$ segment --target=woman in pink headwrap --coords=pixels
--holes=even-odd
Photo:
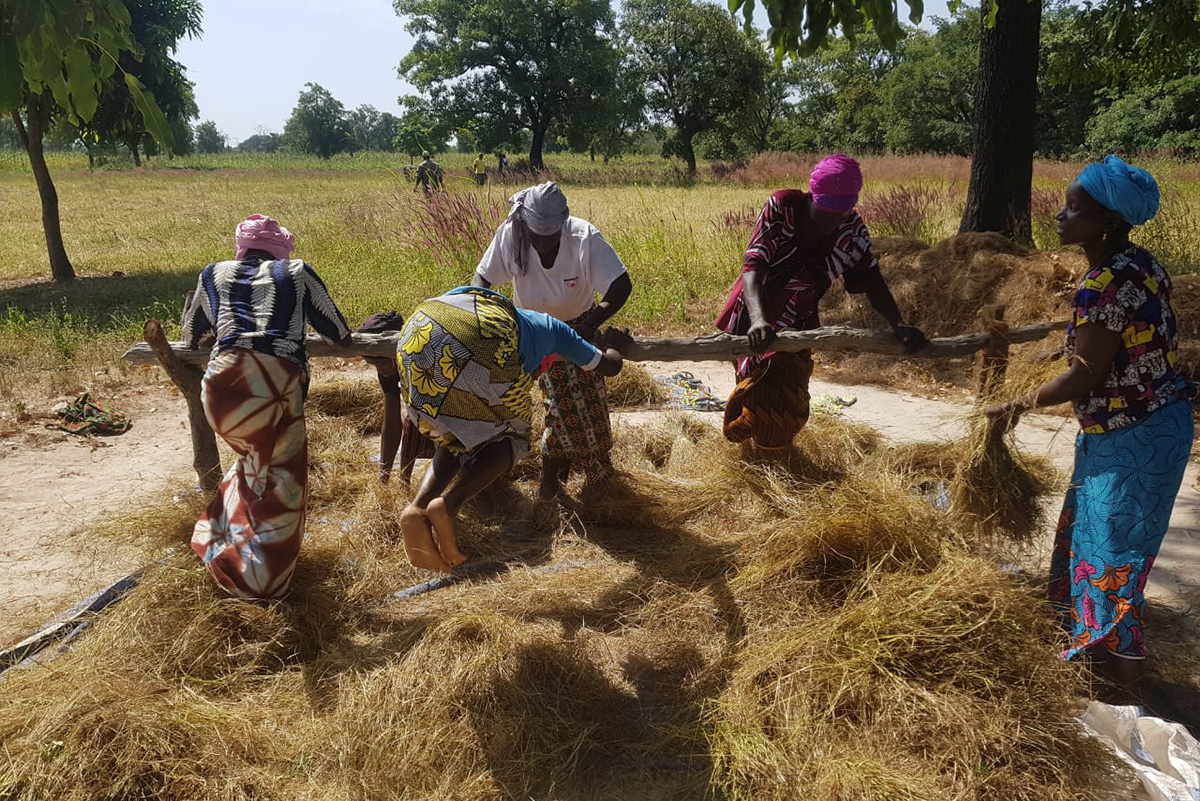
[[[743,269],[716,324],[723,331],[747,336],[756,354],[737,361],[737,385],[727,404],[724,425],[725,438],[737,443],[752,438],[759,447],[770,449],[787,447],[806,422],[809,414],[808,382],[813,366],[810,352],[767,352],[778,331],[819,328],[818,302],[840,275],[848,292],[865,294],[872,307],[883,317],[910,353],[924,345],[925,337],[917,328],[904,324],[895,301],[880,272],[865,223],[854,210],[863,181],[858,161],[841,153],[822,159],[812,170],[809,194],[799,190],[781,190],[771,195],[764,206],[743,257]]]
[[[201,273],[195,295],[183,318],[183,339],[191,349],[212,341],[210,362],[201,387],[207,420],[239,456],[219,485],[217,494],[195,526],[191,545],[217,583],[233,595],[274,599],[288,590],[304,530],[307,477],[307,445],[303,404],[308,382],[305,330],[308,323],[328,341],[347,345],[351,340],[349,328],[316,272],[306,262],[288,258],[294,247],[293,235],[272,218],[254,214],[236,227],[236,259],[208,264]]]

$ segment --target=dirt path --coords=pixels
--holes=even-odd
[[[100,521],[162,496],[167,486],[194,482],[184,401],[161,388],[150,388],[113,400],[114,409],[130,414],[134,426],[124,435],[104,438],[88,438],[47,430],[39,419],[0,441],[0,607],[6,611],[0,621],[0,645],[14,641],[75,602],[139,566],[140,552],[128,539],[83,536]]]
[[[39,423],[14,436],[0,439],[0,606],[6,613],[0,620],[0,645],[16,640],[84,596],[138,567],[145,557],[134,545],[120,539],[82,536],[102,520],[164,495],[171,486],[187,487],[194,484],[184,402],[165,388],[147,388],[116,399],[117,408],[130,414],[135,424],[127,434],[97,441],[49,433]],[[932,400],[869,386],[844,386],[813,380],[812,393],[857,397],[856,403],[845,411],[846,418],[873,426],[892,442],[955,438],[963,434],[964,404]],[[1169,533],[1151,578],[1149,595],[1180,610],[1200,605],[1200,493],[1195,488],[1197,470],[1192,464],[1176,506]],[[1033,415],[1025,417],[1018,430],[1019,442],[1031,452],[1046,455],[1065,472],[1071,467],[1074,426],[1069,419]],[[730,368],[721,362],[644,364],[653,375],[689,370],[720,395],[727,395],[733,384]],[[636,412],[616,416],[631,422],[652,412]],[[345,374],[366,377],[366,371],[350,370]],[[720,415],[705,414],[715,425]]]

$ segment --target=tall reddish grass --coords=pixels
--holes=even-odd
[[[450,267],[472,269],[492,239],[498,226],[507,217],[508,205],[503,198],[485,198],[478,193],[466,193],[435,193],[423,201],[413,204],[414,215],[404,234],[410,244],[434,255],[438,261]]]
[[[908,237],[928,241],[936,238],[935,226],[940,208],[946,198],[947,193],[931,186],[918,184],[900,184],[892,187],[881,193],[867,195],[859,201],[859,211],[873,232],[879,234]]]

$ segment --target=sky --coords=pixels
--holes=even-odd
[[[349,109],[365,104],[399,114],[398,97],[416,91],[399,77],[396,67],[414,43],[389,0],[203,0],[202,37],[182,40],[175,58],[186,67],[188,76],[193,82],[201,120],[213,120],[232,145],[260,131],[281,131],[306,83],[320,84]],[[925,17],[947,16],[946,0],[927,0]],[[758,27],[767,28],[759,2]]]

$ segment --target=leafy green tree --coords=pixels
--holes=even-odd
[[[932,152],[965,155],[970,153],[979,52],[979,11],[972,9],[964,12],[952,20],[937,20],[935,33],[912,29],[904,40],[902,56],[883,78],[880,87],[883,117],[883,146],[888,151],[904,153]]]
[[[674,127],[664,146],[664,155],[681,156],[691,174],[696,172],[695,136],[718,127],[723,117],[744,112],[750,99],[762,91],[767,68],[755,40],[742,34],[729,14],[716,5],[688,0],[626,0],[621,26],[633,67],[645,87],[648,111],[660,121]]]
[[[151,92],[175,133],[199,114],[193,93],[193,83],[187,79],[185,67],[173,58],[181,38],[199,36],[202,10],[198,0],[123,0],[130,14],[132,37],[141,50],[140,58],[127,50],[117,58],[121,69],[127,71],[138,70],[144,79],[146,91]],[[111,81],[105,83],[96,112],[90,120],[79,122],[79,137],[91,154],[93,144],[110,143],[126,146],[137,165],[141,165],[139,149],[153,148],[153,139],[149,134],[128,87],[122,82]],[[175,137],[172,153],[183,154],[186,141]]]
[[[373,152],[394,152],[396,148],[394,141],[400,129],[400,118],[388,112],[381,112],[372,106],[365,103],[347,114],[347,124],[350,138],[356,147]]]
[[[858,152],[872,152],[884,149],[887,124],[881,92],[884,79],[901,60],[903,44],[889,50],[874,33],[866,33],[851,40],[845,37],[828,40],[823,48],[810,56],[797,59],[788,69],[788,81],[798,96],[795,113],[786,127],[783,139],[789,149],[805,151],[820,150],[848,150]]]
[[[194,130],[195,148],[198,153],[205,154],[211,154],[223,152],[227,147],[227,140],[225,134],[218,129],[215,122],[207,120],[198,124]]]
[[[558,123],[567,127],[566,114],[589,114],[591,106],[610,91],[618,58],[612,42],[614,21],[609,0],[481,0],[475,3],[458,0],[394,0],[396,13],[409,19],[407,29],[417,40],[398,68],[401,74],[429,96],[432,105],[451,126],[470,128],[482,147],[490,148],[515,140],[523,129],[531,134],[529,158],[533,168],[543,169],[548,132]]]
[[[1190,75],[1162,83],[1138,88],[1118,97],[1088,122],[1086,132],[1088,149],[1094,152],[1116,151],[1131,154],[1153,150],[1170,152],[1176,155],[1194,157],[1200,154],[1200,75]]]
[[[57,117],[75,122],[90,120],[95,115],[106,82],[123,79],[150,134],[169,147],[173,137],[166,117],[137,78],[128,71],[118,72],[117,60],[125,53],[140,53],[130,33],[131,21],[127,7],[119,0],[39,0],[35,2],[5,2],[0,5],[0,112],[10,112],[20,143],[28,155],[41,200],[42,218],[52,275],[56,281],[72,281],[76,276],[63,243],[57,193],[44,156],[43,141]]]
[[[284,138],[287,146],[296,152],[313,154],[325,159],[348,149],[351,143],[348,118],[343,104],[334,98],[332,94],[318,84],[307,83],[284,129]]]

